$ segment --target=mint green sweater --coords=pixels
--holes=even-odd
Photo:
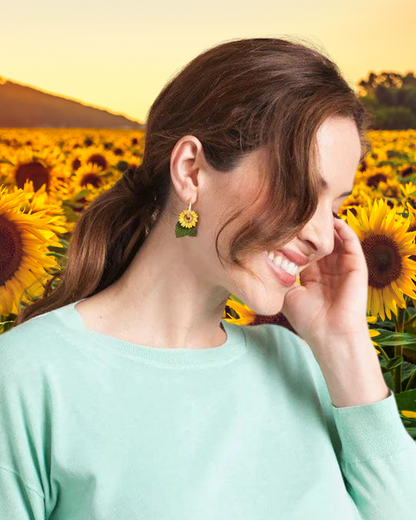
[[[402,424],[393,392],[388,398],[372,404],[339,408],[333,406],[324,378],[309,346],[297,335],[279,325],[238,326],[222,320],[228,339],[219,347],[200,349],[171,349],[137,345],[86,328],[73,303],[32,319],[0,335],[0,520],[408,520],[416,518],[416,444]]]

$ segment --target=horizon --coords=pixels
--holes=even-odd
[[[351,0],[347,5],[327,0],[295,0],[289,5],[262,0],[254,7],[231,0],[225,4],[219,1],[197,7],[188,0],[179,0],[174,4],[149,4],[144,7],[131,0],[107,1],[105,6],[97,0],[76,0],[64,6],[50,0],[40,0],[34,4],[28,0],[4,5],[2,19],[10,21],[1,28],[0,41],[4,50],[0,74],[8,81],[136,121],[145,124],[150,107],[165,84],[199,54],[221,43],[241,38],[281,37],[309,43],[318,48],[338,65],[346,81],[358,92],[357,83],[371,72],[391,71],[404,75],[416,69],[413,53],[413,21],[416,17],[416,3],[412,0]]]
[[[88,103],[88,104],[81,100],[61,95],[54,92],[50,92],[46,90],[38,88],[37,86],[26,84],[19,82],[15,81],[11,78],[8,78],[0,74],[0,86],[6,83],[12,83],[20,86],[27,87],[48,95],[75,102],[87,107],[90,107],[99,110],[107,111],[109,113],[113,115],[126,117],[128,119],[134,122],[136,122],[142,125],[146,125],[146,122],[137,120],[126,114],[121,113],[117,113],[105,107],[96,106],[96,105]]]

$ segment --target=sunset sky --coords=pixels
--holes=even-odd
[[[105,0],[73,0],[66,2],[51,0],[15,0],[2,3],[0,23],[0,76],[10,80],[119,114],[144,123],[149,109],[157,95],[167,81],[197,55],[211,47],[228,40],[253,37],[269,37],[302,38],[321,47],[338,65],[352,87],[370,71],[377,73],[386,70],[401,73],[416,71],[415,40],[416,0],[294,0],[290,1],[262,0],[246,2],[242,0],[213,0],[204,3],[190,0],[163,1]]]

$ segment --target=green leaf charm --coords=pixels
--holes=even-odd
[[[181,225],[178,221],[175,228],[175,234],[177,238],[183,237],[187,235],[191,236],[195,236],[197,235],[197,231],[196,227],[189,228],[185,228],[181,226]]]

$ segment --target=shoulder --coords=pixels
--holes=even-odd
[[[0,334],[0,379],[13,378],[15,381],[19,376],[24,377],[43,371],[45,367],[58,362],[64,362],[65,354],[69,349],[66,343],[60,333],[60,324],[52,311],[43,314],[30,319],[18,325],[7,331]]]

